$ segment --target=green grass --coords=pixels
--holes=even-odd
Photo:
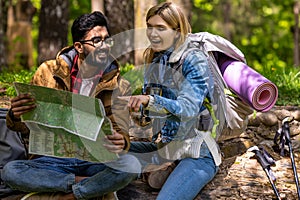
[[[6,88],[6,93],[4,94],[11,97],[16,95],[16,92],[13,86],[13,82],[30,83],[30,81],[36,69],[26,70],[22,69],[24,70],[11,71],[13,70],[3,70],[0,74],[0,87],[2,88]]]
[[[279,91],[278,98],[276,105],[285,106],[291,105],[294,106],[300,106],[300,68],[289,68],[287,69],[266,70],[260,73],[267,78],[277,86]],[[13,87],[13,82],[29,83],[36,69],[30,70],[8,71],[2,71],[0,74],[0,87],[4,87],[7,88],[6,95],[10,96],[14,96],[16,95],[15,91]],[[136,94],[141,92],[142,80],[143,75],[142,74],[142,70],[138,69],[135,69],[133,65],[127,64],[121,67],[121,73],[126,79],[130,81],[133,87],[133,93]],[[136,71],[133,74],[132,71]]]
[[[278,99],[276,103],[276,105],[287,106],[289,105],[298,106],[300,105],[300,68],[296,68],[292,67],[287,69],[283,68],[284,69],[278,69],[270,71],[266,71],[262,72],[261,73],[277,86],[278,90]]]

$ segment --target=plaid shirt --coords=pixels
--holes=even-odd
[[[78,66],[78,55],[74,56],[73,65],[71,69],[71,91],[74,93],[78,94],[80,93],[80,89],[82,84],[82,77],[79,75],[78,74],[79,69]],[[95,89],[96,83],[98,83],[100,80],[103,74],[103,73],[102,69],[98,74],[94,76],[93,81],[93,86],[91,91],[93,91]]]

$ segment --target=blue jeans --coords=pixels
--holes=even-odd
[[[126,155],[121,155],[119,159],[115,161],[103,164],[104,163],[95,163],[79,160],[75,158],[58,158],[45,156],[31,160],[18,160],[7,163],[4,167],[2,177],[3,179],[11,188],[28,192],[55,192],[60,191],[68,193],[73,192],[73,193],[77,199],[87,199],[101,196],[107,193],[119,190],[124,187],[137,177],[141,170],[141,166],[138,160],[132,155],[124,154]],[[75,176],[80,176],[89,177],[75,184]]]
[[[178,164],[166,181],[160,191],[158,195],[157,200],[191,200],[195,198],[204,186],[212,180],[216,174],[218,170],[218,168],[215,164],[212,156],[207,147],[205,143],[201,148],[201,157],[196,159],[194,158],[186,158],[179,160]],[[133,153],[137,157],[142,160],[143,165],[152,161],[164,162],[166,160],[157,159],[157,155],[156,152],[157,148],[155,144],[146,142],[131,142],[130,153]]]

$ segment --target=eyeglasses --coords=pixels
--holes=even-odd
[[[104,44],[103,43],[109,47],[112,47],[114,43],[113,39],[112,38],[108,38],[102,39],[102,37],[94,37],[89,40],[83,40],[79,41],[80,43],[85,44],[91,45],[91,46],[96,47],[100,47]],[[90,43],[87,42],[92,42],[92,44]]]

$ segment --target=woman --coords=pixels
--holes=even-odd
[[[144,94],[130,97],[128,104],[129,109],[134,112],[138,112],[142,107],[142,114],[153,119],[152,127],[153,133],[153,142],[131,142],[130,151],[140,155],[140,157],[146,157],[145,154],[149,152],[157,152],[161,158],[158,160],[175,160],[176,166],[163,185],[158,195],[157,199],[161,200],[172,199],[194,199],[200,191],[207,183],[211,181],[217,172],[220,159],[217,145],[208,131],[202,131],[198,130],[199,124],[199,116],[207,110],[203,104],[205,99],[212,100],[213,92],[213,81],[205,55],[202,51],[193,49],[189,51],[190,44],[187,37],[191,30],[190,24],[180,9],[174,3],[166,2],[151,8],[148,12],[146,17],[147,29],[146,33],[151,44],[144,52],[145,64],[146,62],[144,77]]]

